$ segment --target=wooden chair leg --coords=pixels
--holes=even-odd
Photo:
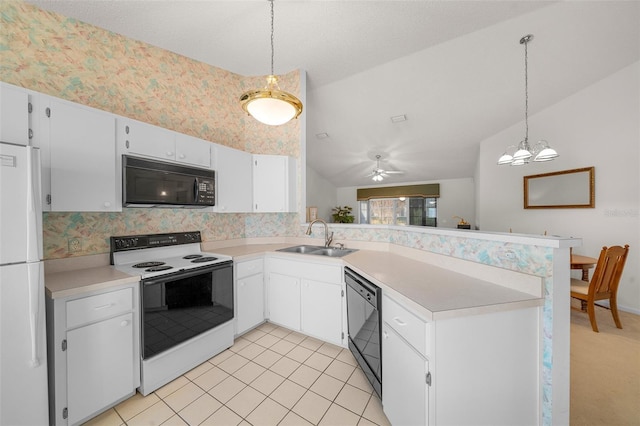
[[[617,299],[614,294],[610,299],[610,309],[615,323],[617,328],[622,329],[622,327],[617,308]]]
[[[594,332],[599,332],[596,322],[595,314],[595,310],[594,303],[590,301],[587,305],[587,313],[588,313],[591,325]]]

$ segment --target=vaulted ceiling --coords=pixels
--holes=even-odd
[[[391,176],[384,183],[415,182],[473,176],[481,140],[524,120],[524,50],[518,39],[527,34],[535,34],[529,48],[529,113],[539,111],[640,59],[640,2],[630,1],[350,1],[311,1],[275,0],[275,73],[280,74],[299,68],[307,72],[306,120],[307,164],[336,186],[370,185],[372,181],[366,176],[375,166],[375,155],[382,155],[381,168],[405,171]],[[270,68],[270,14],[267,0],[232,1],[28,0],[32,4],[242,75],[266,75]],[[544,129],[531,128],[529,137],[534,140],[544,135]],[[391,117],[405,115],[408,120],[393,124]],[[505,146],[518,141],[505,141]]]

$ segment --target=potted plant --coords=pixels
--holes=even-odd
[[[349,206],[345,206],[343,207],[339,206],[332,209],[333,215],[332,213],[333,223],[354,223],[354,217],[351,213],[353,208]]]

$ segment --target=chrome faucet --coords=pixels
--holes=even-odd
[[[333,239],[333,232],[329,235],[328,225],[327,224],[324,220],[320,219],[314,219],[309,225],[305,233],[307,235],[311,235],[312,230],[312,226],[317,222],[319,222],[324,225],[325,237],[325,247],[329,247]]]

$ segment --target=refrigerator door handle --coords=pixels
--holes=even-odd
[[[28,192],[27,195],[27,213],[28,217],[27,230],[27,262],[35,262],[40,261],[43,257],[42,230],[42,203],[41,186],[40,163],[40,153],[39,149],[31,147],[27,147],[28,158],[27,165],[28,170],[27,177]]]
[[[38,262],[39,263],[28,264],[27,271],[29,306],[29,316],[31,347],[31,359],[30,364],[33,369],[40,365],[40,361],[38,357],[39,350],[38,345],[38,324],[40,313],[40,291],[42,279],[42,263]]]

